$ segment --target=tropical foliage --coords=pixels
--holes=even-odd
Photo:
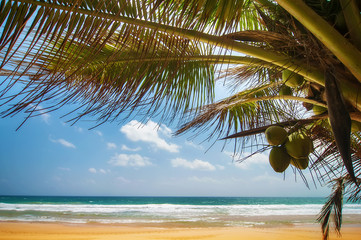
[[[97,120],[97,124],[121,120],[134,114],[142,114],[146,117],[160,115],[162,120],[179,120],[179,134],[189,131],[208,132],[210,139],[232,139],[237,143],[236,151],[251,146],[254,152],[265,151],[271,147],[262,140],[263,132],[271,125],[281,125],[290,133],[301,130],[313,140],[314,150],[310,156],[309,170],[313,181],[323,184],[334,183],[335,187],[319,218],[326,239],[328,235],[330,214],[335,215],[336,229],[341,228],[342,204],[343,195],[350,201],[360,201],[361,147],[361,60],[361,3],[356,0],[256,0],[139,0],[135,1],[113,0],[2,0],[0,4],[0,72],[1,76],[0,105],[5,109],[0,113],[4,117],[27,111],[29,117],[48,111],[54,111],[66,105],[74,105],[74,111],[69,113],[69,121],[75,122],[87,116]],[[220,100],[214,100],[215,80],[223,81],[230,89],[230,96]],[[292,167],[294,173],[300,175],[308,186],[308,181],[299,169]],[[297,76],[303,80],[297,84],[291,84],[291,79]],[[325,108],[325,113],[311,110],[321,107]],[[288,77],[282,77],[288,71]]]

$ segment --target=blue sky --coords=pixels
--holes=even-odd
[[[193,141],[189,140],[191,135],[172,137],[172,133],[176,130],[175,126],[162,125],[157,127],[156,120],[151,118],[147,123],[142,123],[137,119],[130,119],[122,124],[106,123],[92,130],[87,130],[95,124],[81,120],[73,127],[60,118],[64,112],[60,111],[29,119],[20,130],[15,131],[25,116],[20,114],[12,118],[0,119],[1,138],[0,151],[0,195],[90,195],[123,196],[328,196],[329,188],[317,186],[317,190],[311,183],[311,189],[307,188],[299,176],[295,177],[291,168],[287,169],[285,180],[282,174],[275,173],[269,165],[267,154],[258,154],[241,164],[233,163],[232,158],[233,144],[228,144],[222,152],[223,142],[218,140],[212,147],[212,142],[203,142],[206,136],[200,136]],[[312,183],[307,170],[305,174]]]

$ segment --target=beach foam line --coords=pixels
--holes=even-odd
[[[252,221],[257,218],[261,223],[274,219],[281,218],[293,222],[298,220],[298,218],[302,218],[304,223],[305,217],[311,222],[315,220],[322,207],[322,204],[305,204],[301,205],[273,204],[262,205],[258,204],[246,205],[239,204],[231,205],[191,205],[169,204],[123,204],[118,205],[98,204],[63,204],[31,203],[0,203],[0,221],[56,222],[75,223],[86,223],[90,222],[107,223],[155,223],[184,222],[202,224],[209,222],[213,227],[216,223],[220,226],[246,226],[245,222]],[[344,216],[349,214],[356,215],[356,218],[361,219],[361,205],[351,205],[345,204],[343,211]]]

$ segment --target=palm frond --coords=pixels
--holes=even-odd
[[[361,179],[359,176],[357,179],[357,184],[356,184],[352,181],[350,179],[346,178],[347,190],[346,188],[345,195],[347,195],[348,196],[347,201],[355,203],[359,203],[361,200],[361,188],[359,187],[361,183]],[[358,162],[358,169],[360,169],[360,159]]]
[[[323,118],[326,116],[317,116],[306,119],[300,119],[292,120],[281,122],[274,124],[267,125],[256,128],[251,129],[236,133],[226,137],[225,137],[220,140],[225,140],[227,139],[245,137],[265,132],[266,129],[271,126],[279,126],[289,128],[295,128],[295,126],[300,127],[304,125],[308,125],[311,123],[315,122],[321,118]]]
[[[289,108],[292,104],[288,105],[290,102],[283,101],[284,97],[279,97],[278,95],[274,95],[274,84],[267,84],[240,92],[230,97],[215,103],[202,107],[198,114],[194,118],[192,112],[190,112],[190,118],[192,120],[182,126],[175,134],[181,134],[193,128],[200,129],[200,132],[211,127],[215,129],[211,136],[215,136],[219,138],[223,135],[228,135],[232,131],[244,131],[260,127],[284,120],[293,119],[290,113],[284,110]]]
[[[84,110],[80,115],[101,113],[99,120],[104,121],[112,119],[126,109],[135,109],[139,106],[149,105],[160,107],[164,102],[176,109],[180,106],[185,106],[185,109],[201,105],[212,99],[212,91],[213,65],[204,61],[185,61],[187,56],[201,55],[195,48],[207,48],[198,46],[197,41],[189,45],[189,39],[169,33],[162,33],[158,31],[160,27],[165,29],[174,27],[191,30],[196,27],[198,31],[212,31],[223,34],[232,29],[241,29],[242,24],[250,28],[258,29],[259,23],[245,20],[249,14],[254,14],[255,10],[251,1],[187,1],[187,4],[179,1],[114,1],[97,0],[93,1],[57,1],[53,0],[41,1],[22,0],[18,1],[2,1],[3,6],[0,13],[0,23],[4,30],[0,39],[1,72],[13,71],[2,84],[7,85],[0,96],[5,101],[2,105],[7,104],[17,96],[5,96],[11,87],[20,82],[28,82],[20,93],[20,101],[2,115],[12,115],[23,110],[30,112],[31,106],[37,106],[40,102],[57,98],[57,103],[48,109],[54,110],[66,104],[80,102]],[[106,53],[108,47],[115,49],[112,53]],[[150,61],[150,59],[164,59],[164,61]],[[29,80],[28,75],[34,76]],[[151,86],[150,81],[156,82]],[[82,77],[75,77],[78,73]],[[157,92],[159,96],[152,96]],[[186,80],[192,79],[189,84]]]
[[[342,221],[342,214],[343,198],[343,194],[345,185],[344,182],[344,178],[339,178],[334,180],[333,187],[333,191],[324,205],[317,219],[321,224],[322,231],[323,233],[323,238],[324,240],[328,239],[329,235],[330,222],[330,218],[333,214],[334,225],[335,223],[335,229],[338,234],[340,234],[340,232]]]
[[[182,109],[194,108],[212,100],[214,87],[213,74],[213,60],[208,61],[206,56],[212,52],[209,48],[193,43],[186,39],[152,30],[142,29],[135,26],[122,26],[121,30],[108,39],[108,44],[98,44],[97,39],[90,44],[75,40],[70,43],[61,43],[39,56],[31,79],[23,92],[24,98],[12,108],[2,114],[11,115],[30,107],[38,105],[42,101],[56,101],[48,110],[53,110],[64,104],[79,102],[85,110],[74,121],[86,115],[98,115],[98,121],[102,122],[115,120],[121,113],[128,109],[138,109],[145,114],[149,114],[153,111],[159,110],[160,105],[163,109],[163,115],[167,114],[167,109],[173,109],[172,113],[182,114]],[[22,65],[26,66],[27,62],[22,60]],[[152,45],[144,43],[152,40]],[[59,94],[64,89],[67,94]]]
[[[2,64],[6,63],[12,50],[16,49],[16,43],[21,45],[23,40],[32,37],[31,43],[34,44],[44,39],[56,39],[59,35],[66,36],[64,40],[69,40],[75,34],[80,33],[84,41],[95,36],[100,28],[111,28],[121,22],[125,24],[134,24],[140,26],[144,25],[148,20],[148,26],[152,26],[156,28],[157,23],[167,26],[174,26],[185,29],[196,29],[200,32],[207,31],[225,32],[230,30],[239,29],[242,23],[247,23],[249,28],[250,25],[259,26],[258,22],[253,22],[248,16],[244,17],[243,14],[248,14],[252,11],[244,11],[245,8],[250,9],[252,1],[243,1],[239,0],[225,1],[227,0],[213,1],[162,1],[157,0],[151,1],[147,0],[131,1],[102,0],[90,1],[81,0],[69,1],[59,1],[51,0],[41,1],[31,0],[7,1],[3,0],[0,15],[0,26],[4,25],[4,30],[0,40],[0,50],[7,48],[7,54]],[[244,21],[247,17],[248,21]]]
[[[204,107],[200,110],[198,115],[190,113],[190,121],[186,123],[178,130],[176,134],[180,134],[193,128],[206,129],[212,126],[216,126],[212,136],[217,136],[227,140],[224,136],[229,136],[231,132],[241,131],[241,135],[245,137],[255,134],[261,133],[266,126],[282,122],[289,123],[297,123],[297,121],[302,121],[302,117],[305,111],[299,102],[306,102],[317,105],[324,106],[326,105],[314,99],[306,97],[301,89],[298,94],[285,96],[279,95],[280,89],[283,85],[281,68],[274,66],[268,66],[247,64],[227,69],[220,77],[221,79],[226,78],[227,83],[237,93],[234,95],[218,102]],[[244,89],[238,93],[238,89]]]
[[[315,150],[313,154],[314,163],[311,167],[316,173],[318,177],[318,180],[322,185],[330,181],[335,178],[342,176],[347,179],[348,177],[348,173],[341,159],[341,156],[336,145],[329,122],[326,119],[317,121],[310,129],[309,136],[311,136],[314,143]],[[355,172],[359,172],[361,170],[360,165],[361,157],[359,151],[361,145],[360,141],[358,137],[360,133],[354,132],[351,135],[351,159],[354,166]],[[357,190],[358,186],[354,182],[354,186]],[[356,177],[360,176],[359,173]]]
[[[234,0],[220,0],[216,1],[210,0],[201,1],[197,0],[177,1],[161,1],[156,1],[156,6],[164,12],[171,12],[174,19],[175,24],[185,24],[194,29],[209,29],[206,31],[214,31],[215,34],[222,34],[231,30],[238,29],[243,26],[251,27],[259,26],[259,24],[254,22],[247,16],[244,15],[252,12],[252,1]],[[248,18],[248,22],[244,20]]]

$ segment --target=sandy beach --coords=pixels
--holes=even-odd
[[[277,240],[281,239],[304,240],[322,240],[321,225],[316,221],[317,213],[322,206],[321,199],[315,198],[234,198],[212,197],[71,197],[18,197],[2,197],[2,203],[0,200],[0,240],[167,240],[230,240],[234,239],[255,240]],[[343,215],[342,237],[340,239],[333,229],[333,220],[331,224],[330,239],[354,240],[361,238],[361,205],[355,204],[345,204]]]
[[[159,228],[139,226],[123,226],[107,224],[74,224],[52,223],[35,223],[13,222],[0,222],[0,240],[86,240],[137,240],[144,239],[155,240],[172,239],[176,240],[197,239],[222,240],[226,239],[269,240],[288,239],[297,240],[314,239],[320,240],[322,237],[319,225],[284,226],[264,227],[216,227],[194,228],[179,228],[169,227]],[[361,235],[361,225],[345,225],[342,230],[342,236],[338,237],[335,232],[331,232],[330,240],[334,239],[351,240],[359,239]]]

